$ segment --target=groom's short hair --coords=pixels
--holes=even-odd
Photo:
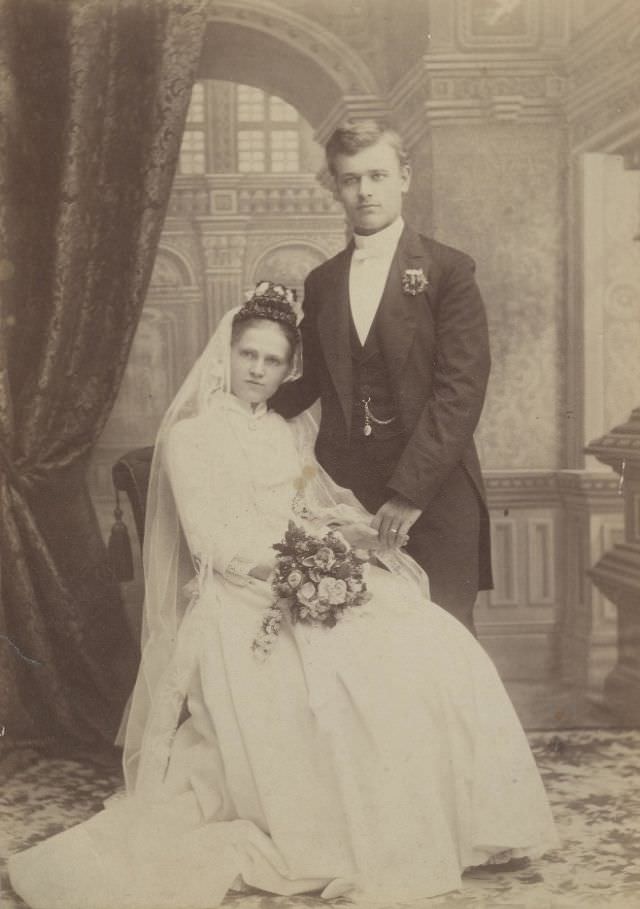
[[[401,167],[409,164],[409,157],[400,134],[386,122],[370,119],[347,121],[339,126],[330,137],[325,147],[327,166],[330,173],[335,177],[335,159],[339,154],[352,155],[381,141],[385,141],[395,150]]]

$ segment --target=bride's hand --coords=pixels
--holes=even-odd
[[[381,548],[381,544],[376,530],[370,526],[364,523],[343,524],[337,528],[338,532],[343,536],[353,549],[373,550]]]
[[[273,565],[268,564],[257,564],[250,569],[248,573],[251,577],[264,581],[268,580],[273,570]]]

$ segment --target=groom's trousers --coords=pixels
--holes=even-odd
[[[481,514],[481,503],[473,482],[462,465],[457,465],[409,532],[410,541],[405,549],[420,565],[428,575],[432,600],[457,618],[475,635],[473,612],[479,585],[479,549]],[[377,441],[373,437],[352,439],[344,464],[345,472],[333,477],[338,483],[351,489],[369,512],[373,513],[394,494],[387,486],[405,444],[403,435]]]

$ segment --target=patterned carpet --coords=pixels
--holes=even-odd
[[[567,907],[640,907],[640,731],[590,731],[531,733],[529,737],[549,792],[563,847],[522,870],[505,873],[475,872],[464,877],[464,890],[447,896],[424,901],[424,906],[433,909],[445,906],[455,909],[563,909]],[[102,800],[120,784],[119,765],[112,759],[47,759],[34,750],[0,754],[0,776],[3,782],[0,804],[0,906],[4,909],[18,909],[23,905],[10,890],[4,868],[5,856],[86,818],[101,807]],[[227,897],[224,905],[239,909],[319,909],[328,904],[315,897],[277,898],[255,892]],[[346,901],[338,900],[332,905],[347,906]],[[399,903],[384,909],[403,909]]]

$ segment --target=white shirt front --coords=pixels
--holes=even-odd
[[[372,235],[354,235],[355,248],[351,260],[349,279],[349,295],[352,317],[360,342],[364,345],[379,306],[392,262],[404,225],[403,217],[398,217],[392,224]]]

